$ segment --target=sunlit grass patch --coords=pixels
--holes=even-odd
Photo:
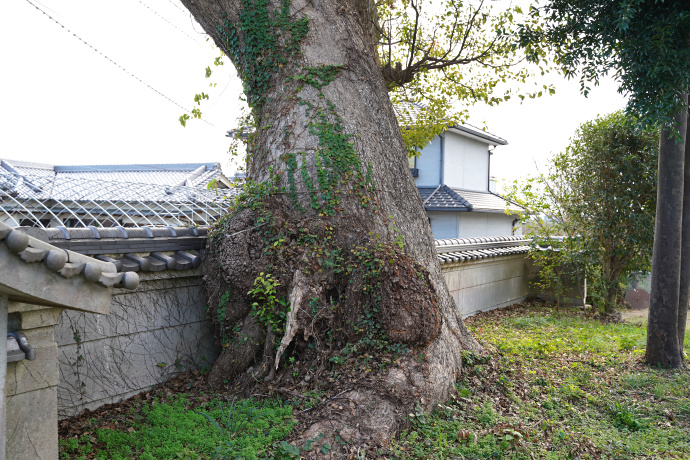
[[[439,459],[453,458],[476,459],[599,459],[690,458],[690,372],[650,369],[642,363],[646,338],[646,324],[609,323],[577,314],[525,308],[517,310],[499,311],[473,318],[468,325],[478,339],[493,353],[491,361],[463,360],[466,369],[457,385],[458,395],[454,401],[424,420],[414,419],[410,429],[392,443],[390,459]]]
[[[646,341],[646,329],[640,325],[626,324],[611,324],[574,315],[554,312],[547,315],[536,312],[526,312],[524,316],[510,316],[500,319],[494,324],[479,322],[472,322],[470,328],[479,338],[491,343],[502,351],[523,356],[533,356],[572,352],[610,353],[643,349]]]
[[[427,414],[421,408],[408,415],[408,428],[376,457],[387,459],[602,459],[613,460],[671,458],[690,459],[690,372],[649,368],[642,363],[646,331],[644,325],[607,323],[578,315],[549,310],[519,309],[482,315],[468,323],[490,355],[462,352],[464,371],[456,383],[456,392],[451,400]],[[222,458],[237,459],[298,458],[298,449],[285,441],[293,427],[292,408],[276,400],[240,400],[218,404],[213,395],[205,395],[203,400],[178,394],[164,402],[154,399],[135,401],[117,414],[118,426],[108,426],[107,420],[88,424],[79,437],[61,440],[61,459],[201,459]],[[321,390],[302,393],[293,400],[293,406],[307,409],[315,406],[325,395]]]

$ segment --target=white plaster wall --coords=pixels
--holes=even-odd
[[[444,181],[445,184],[451,187],[481,191],[488,191],[489,166],[489,156],[487,144],[449,131],[445,133]]]
[[[494,236],[512,236],[512,223],[515,217],[500,213],[472,211],[471,212],[459,213],[459,238],[491,237]],[[434,235],[436,239],[441,238]]]
[[[479,312],[507,306],[522,301],[529,294],[528,287],[528,270],[526,255],[514,255],[474,261],[468,261],[442,265],[442,270],[451,295],[454,299],[459,312],[465,317]]]
[[[61,419],[76,414],[87,408],[92,409],[130,397],[168,380],[181,372],[212,365],[219,351],[214,342],[213,328],[206,318],[206,302],[199,270],[186,270],[181,272],[167,271],[141,274],[142,282],[136,291],[115,290],[109,316],[64,311],[55,330],[58,352],[60,375],[58,390],[58,414]]]
[[[432,232],[435,239],[439,239],[458,238],[459,224],[459,212],[450,212],[428,211],[427,214],[430,220]]]
[[[416,160],[416,166],[419,171],[419,175],[415,180],[416,186],[438,186],[440,182],[440,158],[441,140],[439,136],[437,136],[422,151],[420,156]]]

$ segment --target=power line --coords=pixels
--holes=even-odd
[[[87,46],[130,76],[156,93],[186,112],[189,112],[189,110],[147,83],[140,78],[129,71],[79,36],[43,10],[30,0],[25,0],[31,5],[44,15],[57,24],[80,41]],[[216,126],[204,119],[200,119],[204,122],[213,127]]]
[[[167,19],[162,15],[153,9],[141,0],[138,2],[148,9],[154,14],[166,22],[172,27],[186,36],[198,44],[203,45],[203,43],[202,43],[175,25],[170,21]]]
[[[205,31],[199,32],[196,30],[195,23],[194,19],[191,13],[186,9],[179,6],[178,3],[173,0],[167,0],[180,11],[184,14],[189,16],[191,25],[194,30],[197,34],[207,36],[206,40],[208,41],[208,35]]]
[[[216,101],[211,106],[211,108],[215,107],[215,106],[219,101],[221,97],[224,93],[226,89],[227,89],[229,85],[233,80],[232,76],[228,81],[223,89],[220,94],[216,97]]]
[[[180,7],[175,1],[171,0],[169,0],[170,3],[174,5],[177,9],[186,14],[188,13],[188,11]]]

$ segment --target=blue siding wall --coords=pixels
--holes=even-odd
[[[458,237],[459,217],[459,212],[440,212],[428,211],[427,214],[430,219],[432,232],[435,239],[441,239],[456,238]]]
[[[419,174],[415,181],[418,186],[438,186],[440,182],[440,165],[441,155],[440,157],[441,142],[440,137],[437,136],[422,151],[420,156],[416,160],[416,166],[419,171]]]
[[[426,211],[430,220],[432,232],[435,239],[488,237],[499,236],[512,236],[512,224],[515,217],[499,213],[483,212]]]

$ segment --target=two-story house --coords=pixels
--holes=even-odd
[[[491,157],[494,147],[507,144],[507,140],[468,125],[451,126],[423,149],[418,158],[410,158],[410,167],[429,218],[435,239],[511,236],[517,219],[516,215],[522,208],[506,200],[495,192],[495,183],[491,180],[490,171]]]

